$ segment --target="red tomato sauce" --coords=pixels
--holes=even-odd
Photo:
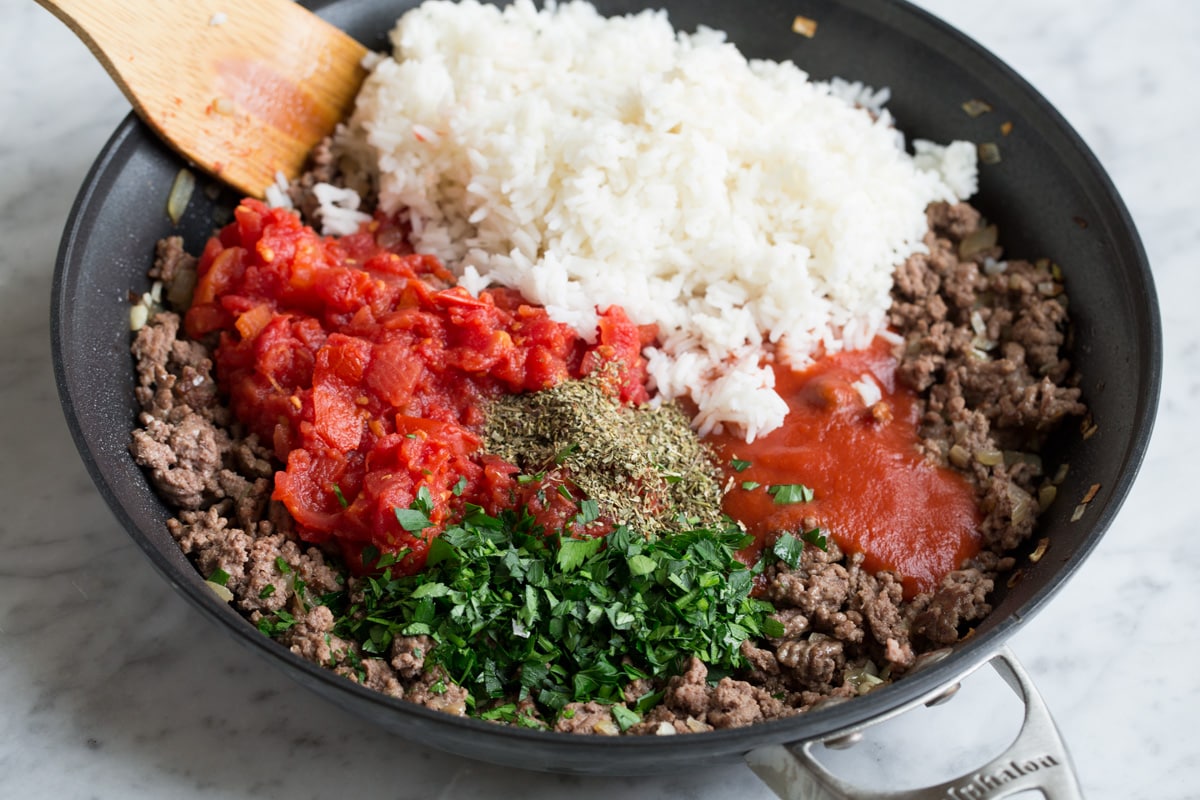
[[[517,501],[516,466],[479,452],[486,402],[501,393],[543,390],[617,362],[609,388],[626,403],[647,401],[642,347],[654,334],[632,324],[618,306],[603,312],[593,345],[510,290],[488,290],[475,297],[455,286],[452,275],[432,256],[413,254],[398,223],[381,216],[350,237],[327,238],[302,225],[294,214],[247,199],[236,209],[235,220],[208,243],[198,265],[198,280],[184,326],[191,337],[219,336],[215,357],[218,380],[237,419],[269,445],[286,468],[276,474],[274,497],[288,508],[304,541],[337,543],[351,566],[361,567],[364,546],[401,556],[396,569],[411,574],[424,566],[429,540],[470,502],[495,515]],[[408,531],[396,515],[419,499],[422,489],[429,491],[428,528]]]
[[[802,373],[776,367],[776,388],[791,409],[782,427],[749,444],[738,437],[725,434],[710,437],[734,483],[724,501],[725,512],[746,524],[757,542],[746,556],[753,558],[783,530],[800,535],[807,529],[804,520],[809,517],[846,552],[863,554],[867,571],[891,570],[901,575],[907,596],[934,588],[943,576],[978,552],[980,518],[972,489],[960,474],[928,464],[917,450],[917,409],[914,392],[896,382],[896,361],[887,342],[878,339],[870,349],[827,356]],[[813,490],[811,502],[778,504],[767,489],[772,486],[801,484]],[[883,394],[880,402],[869,408],[853,384],[872,375]],[[728,465],[734,459],[751,464],[740,472]]]

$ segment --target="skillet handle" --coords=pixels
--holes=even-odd
[[[1048,800],[1083,800],[1069,754],[1047,707],[1027,674],[1007,648],[1002,648],[989,661],[1025,705],[1024,723],[1016,739],[1004,753],[970,773],[932,787],[899,791],[862,791],[835,776],[812,757],[811,751],[819,741],[831,741],[853,735],[869,727],[872,723],[841,731],[830,737],[784,745],[764,746],[746,754],[745,759],[753,771],[783,800],[996,800],[1029,790],[1040,790]]]

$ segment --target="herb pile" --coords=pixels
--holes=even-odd
[[[707,663],[712,674],[728,673],[744,665],[741,642],[781,634],[771,604],[749,597],[757,569],[748,568],[733,556],[750,538],[735,524],[689,529],[650,540],[622,525],[603,538],[575,539],[545,533],[527,512],[507,511],[495,518],[472,506],[463,518],[431,542],[426,570],[410,577],[392,575],[393,555],[376,556],[381,573],[357,580],[357,588],[321,598],[337,615],[336,635],[357,641],[365,654],[384,655],[397,637],[428,635],[435,644],[426,656],[426,669],[436,666],[470,694],[470,712],[487,719],[538,725],[512,701],[534,704],[542,718],[555,719],[570,702],[612,702],[614,717],[624,730],[661,699],[661,691],[630,698],[624,692],[638,678],[665,679],[681,671],[693,654]],[[580,522],[596,512],[594,502],[581,503]]]
[[[722,493],[713,455],[691,428],[689,419],[676,404],[630,406],[621,404],[603,384],[612,376],[604,371],[585,380],[567,380],[547,390],[501,397],[489,407],[484,449],[518,466],[528,475],[545,475],[558,472],[599,505],[601,517],[618,524],[627,524],[650,536],[681,529],[679,519],[698,521],[704,526],[720,524]]]

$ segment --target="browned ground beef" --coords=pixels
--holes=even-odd
[[[942,204],[929,209],[928,253],[914,255],[897,268],[890,322],[901,338],[899,373],[922,397],[921,446],[929,459],[961,470],[974,486],[983,515],[984,550],[970,563],[945,577],[937,589],[905,601],[897,575],[864,571],[861,556],[843,554],[831,540],[827,551],[808,545],[796,569],[779,563],[766,567],[763,586],[785,631],[781,637],[742,646],[750,669],[714,680],[698,659],[664,686],[638,685],[626,693],[631,698],[662,688],[664,700],[628,732],[661,735],[734,727],[799,713],[824,700],[858,695],[911,669],[921,654],[953,644],[991,609],[988,598],[999,575],[1013,566],[1011,551],[1032,533],[1048,481],[1038,455],[1047,435],[1065,418],[1085,412],[1065,356],[1067,320],[1061,281],[1049,262],[999,261],[1000,250],[992,245],[969,253],[984,222],[971,206]],[[164,498],[180,512],[168,528],[205,577],[222,569],[238,606],[254,622],[283,609],[297,621],[276,638],[296,653],[384,693],[455,714],[466,714],[466,692],[423,663],[433,642],[426,637],[397,637],[386,658],[370,656],[334,633],[334,614],[316,601],[321,594],[349,587],[353,601],[357,581],[330,569],[321,550],[298,541],[283,509],[269,499],[274,466],[266,448],[241,433],[218,398],[207,350],[200,344],[179,338],[179,316],[160,312],[135,337],[141,427],[133,433],[132,451]],[[571,705],[554,727],[565,732],[617,734],[610,706],[588,703]],[[186,257],[176,240],[162,243],[153,276],[169,283]]]

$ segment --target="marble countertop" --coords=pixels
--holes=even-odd
[[[330,797],[479,798],[770,798],[770,793],[745,766],[724,767],[656,778],[591,779],[536,774],[473,763],[386,735],[307,692],[204,620],[152,569],[108,511],[84,471],[63,421],[53,383],[47,309],[58,238],[83,175],[128,106],[84,46],[45,10],[26,0],[3,4],[0,31],[0,341],[0,483],[7,498],[0,538],[0,796],[86,798]],[[1200,4],[1163,0],[1007,0],[995,3],[923,0],[917,4],[944,18],[1000,56],[1056,104],[1104,164],[1132,212],[1154,267],[1165,330],[1165,371],[1160,416],[1142,475],[1107,537],[1054,601],[1010,641],[1035,678],[1068,743],[1088,798],[1200,798],[1200,749],[1196,745],[1200,684],[1192,670],[1200,660],[1200,512],[1192,508],[1190,455],[1200,442],[1190,404],[1200,396],[1200,318],[1191,302],[1200,295],[1197,132],[1200,120],[1194,80],[1200,73]],[[1020,707],[994,676],[979,674],[953,703],[874,730],[862,744],[833,758],[837,770],[878,786],[915,786],[984,760],[1019,726]],[[979,730],[979,716],[996,722],[991,736]],[[942,737],[922,749],[913,740]]]

